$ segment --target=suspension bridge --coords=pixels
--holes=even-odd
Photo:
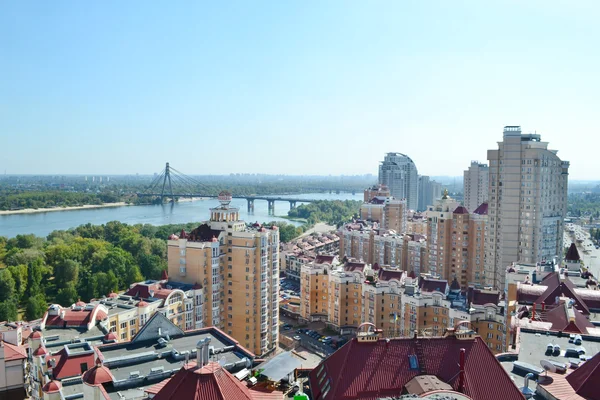
[[[218,195],[210,193],[207,186],[194,178],[188,176],[174,168],[167,162],[165,168],[152,181],[145,191],[137,193],[137,197],[147,197],[160,198],[161,202],[170,199],[173,201],[177,198],[217,198]],[[315,199],[254,195],[233,195],[232,198],[243,199],[247,200],[247,208],[249,213],[254,212],[254,203],[256,200],[267,201],[269,213],[274,215],[275,207],[275,202],[289,202],[291,208],[295,208],[298,203],[307,203],[319,201]]]

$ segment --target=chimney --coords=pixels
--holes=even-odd
[[[545,301],[542,301],[541,305],[542,307],[542,311],[545,311]]]
[[[204,362],[203,366],[208,364],[209,360],[209,345],[211,341],[211,338],[207,337],[204,340],[205,343],[204,348],[204,353],[203,360]]]
[[[205,338],[197,342],[196,349],[196,354],[197,366],[201,368],[201,367],[205,366],[208,362],[208,357],[209,353],[208,349],[208,345],[210,342],[210,338]]]
[[[460,368],[459,377],[458,391],[462,393],[464,392],[465,368],[465,349],[461,347],[460,351],[460,355],[459,364]]]

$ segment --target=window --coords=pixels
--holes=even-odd
[[[122,324],[121,322],[120,328],[122,329],[126,329],[127,327],[127,322],[123,322]]]

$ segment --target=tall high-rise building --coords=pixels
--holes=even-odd
[[[418,206],[418,174],[417,169],[413,161],[407,156],[400,153],[387,153],[379,168],[379,183],[388,187],[391,195],[397,199],[407,199],[408,208],[415,210]]]
[[[533,263],[558,256],[560,262],[563,250],[563,223],[567,207],[567,190],[569,162],[560,160],[556,150],[548,150],[548,142],[542,142],[540,134],[522,134],[520,126],[505,126],[503,140],[498,143],[498,150],[488,150],[489,172],[489,204],[488,217],[489,221],[485,271],[486,284],[501,290],[504,289],[506,267],[514,262]]]
[[[202,315],[204,326],[214,326],[223,330],[256,354],[265,354],[277,348],[278,342],[279,247],[279,234],[277,227],[265,228],[258,224],[248,225],[239,219],[239,209],[230,206],[231,194],[223,191],[219,196],[220,206],[211,209],[211,219],[189,233],[182,232],[180,236],[172,235],[168,241],[168,268],[171,279],[175,281],[204,287],[204,301],[196,301],[196,307],[202,308],[195,313]]]
[[[433,204],[434,200],[441,198],[441,184],[435,181],[431,180],[429,176],[425,176],[421,175],[418,179],[418,205],[416,211],[425,211],[429,205]]]
[[[489,182],[488,177],[489,173],[489,169],[487,165],[476,161],[472,161],[470,167],[464,171],[463,189],[464,197],[463,203],[468,210],[472,212],[480,205],[488,200],[488,190]]]

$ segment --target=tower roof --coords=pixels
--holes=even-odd
[[[82,378],[83,382],[92,385],[98,385],[114,381],[114,377],[110,371],[107,367],[103,366],[98,358],[94,367],[85,372]]]
[[[580,261],[580,257],[576,246],[575,243],[571,243],[571,244],[565,257],[565,260],[575,262]]]

